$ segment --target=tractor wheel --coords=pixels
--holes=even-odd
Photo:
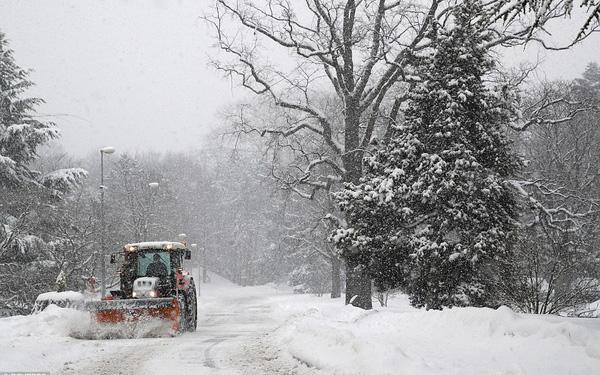
[[[193,279],[190,284],[190,287],[186,296],[185,307],[186,315],[185,330],[190,332],[194,332],[197,327],[197,302],[195,285]]]
[[[187,331],[187,321],[186,316],[187,306],[186,299],[181,293],[178,298],[178,300],[180,311],[178,319],[179,319],[179,326],[177,331],[173,332],[173,336],[181,335],[183,333]]]

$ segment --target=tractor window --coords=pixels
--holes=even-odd
[[[179,253],[172,253],[171,256],[172,264],[174,269],[179,268],[182,266],[181,255],[181,253],[177,252]]]
[[[138,276],[159,277],[170,275],[171,271],[170,263],[171,264],[169,252],[161,251],[157,251],[155,252],[151,251],[147,252],[139,253],[138,258]]]

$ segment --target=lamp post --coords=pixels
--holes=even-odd
[[[111,154],[115,152],[115,147],[105,147],[100,149],[101,178],[100,189],[100,204],[101,226],[101,249],[100,254],[101,292],[101,298],[105,296],[106,290],[106,277],[105,254],[105,243],[106,227],[105,222],[104,199],[104,193],[105,189],[104,180],[104,154]]]
[[[206,247],[202,247],[201,250],[203,262],[203,264],[202,283],[207,283],[208,281],[208,268],[207,270],[208,265],[207,262],[208,264],[207,256]]]

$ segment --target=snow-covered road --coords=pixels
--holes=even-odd
[[[130,374],[238,374],[243,370],[232,368],[229,356],[241,351],[241,346],[275,327],[275,321],[269,317],[269,306],[261,303],[261,296],[256,294],[248,296],[226,296],[217,304],[209,304],[202,309],[199,316],[198,331],[173,338],[151,338],[108,340],[98,340],[93,343],[91,353],[93,360],[88,357],[66,365],[60,370],[65,374],[93,374],[97,375]]]

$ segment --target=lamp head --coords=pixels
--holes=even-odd
[[[111,154],[115,152],[116,151],[114,147],[104,147],[100,149],[100,152],[106,154]]]

